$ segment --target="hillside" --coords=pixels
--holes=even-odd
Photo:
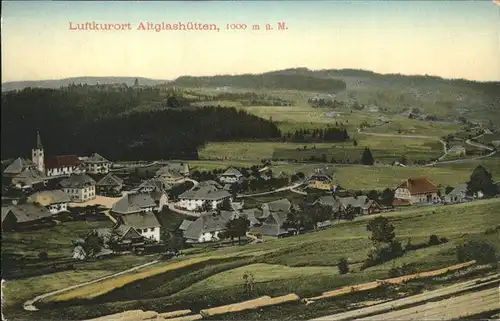
[[[90,85],[105,84],[125,84],[128,86],[134,85],[135,79],[138,79],[140,85],[153,86],[151,85],[162,84],[168,82],[167,80],[161,80],[139,77],[73,77],[71,78],[49,80],[29,81],[15,81],[2,83],[2,91],[21,90],[28,87],[45,88],[49,88],[54,89],[68,86],[71,84],[77,85],[84,84]]]

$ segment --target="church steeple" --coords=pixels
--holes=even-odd
[[[40,135],[38,130],[37,133],[37,141],[36,148],[40,150],[43,150],[43,146],[42,145]]]
[[[37,169],[43,173],[45,172],[44,159],[44,152],[39,132],[37,130],[37,139],[36,146],[32,151],[32,161],[35,165]]]

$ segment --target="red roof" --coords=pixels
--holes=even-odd
[[[411,205],[410,201],[409,200],[401,199],[394,199],[393,202],[392,206],[400,206]]]
[[[81,163],[77,156],[75,155],[61,155],[63,156],[59,156],[49,157],[45,158],[45,167],[49,169],[58,168],[66,166],[77,166]]]
[[[439,191],[438,190],[436,186],[426,178],[424,177],[413,177],[415,178],[410,178],[405,181],[398,186],[397,188],[405,188],[409,190],[411,195],[431,193],[435,193]]]

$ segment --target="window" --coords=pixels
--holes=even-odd
[[[154,231],[154,228],[151,228],[149,229],[151,233],[152,232]]]
[[[142,230],[141,229],[137,229],[135,230],[139,233],[142,233]]]

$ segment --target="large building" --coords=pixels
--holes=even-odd
[[[70,175],[78,170],[83,170],[82,165],[80,161],[76,155],[65,155],[49,157],[45,157],[44,149],[41,140],[39,132],[37,132],[37,140],[36,147],[32,151],[32,162],[38,171],[45,173],[49,177],[62,176],[66,176]]]
[[[112,162],[111,162],[102,156],[97,153],[95,153],[91,155],[91,156],[84,159],[83,162],[86,172],[92,174],[108,174],[112,165]]]
[[[75,173],[61,181],[60,185],[62,186],[63,190],[70,198],[71,202],[85,202],[92,199],[96,198],[96,194],[95,187],[96,182],[90,177],[84,173]]]
[[[431,182],[427,178],[423,177],[412,177],[404,181],[396,187],[394,197],[393,205],[407,205],[427,203],[433,203],[441,201],[438,194],[438,188]]]

